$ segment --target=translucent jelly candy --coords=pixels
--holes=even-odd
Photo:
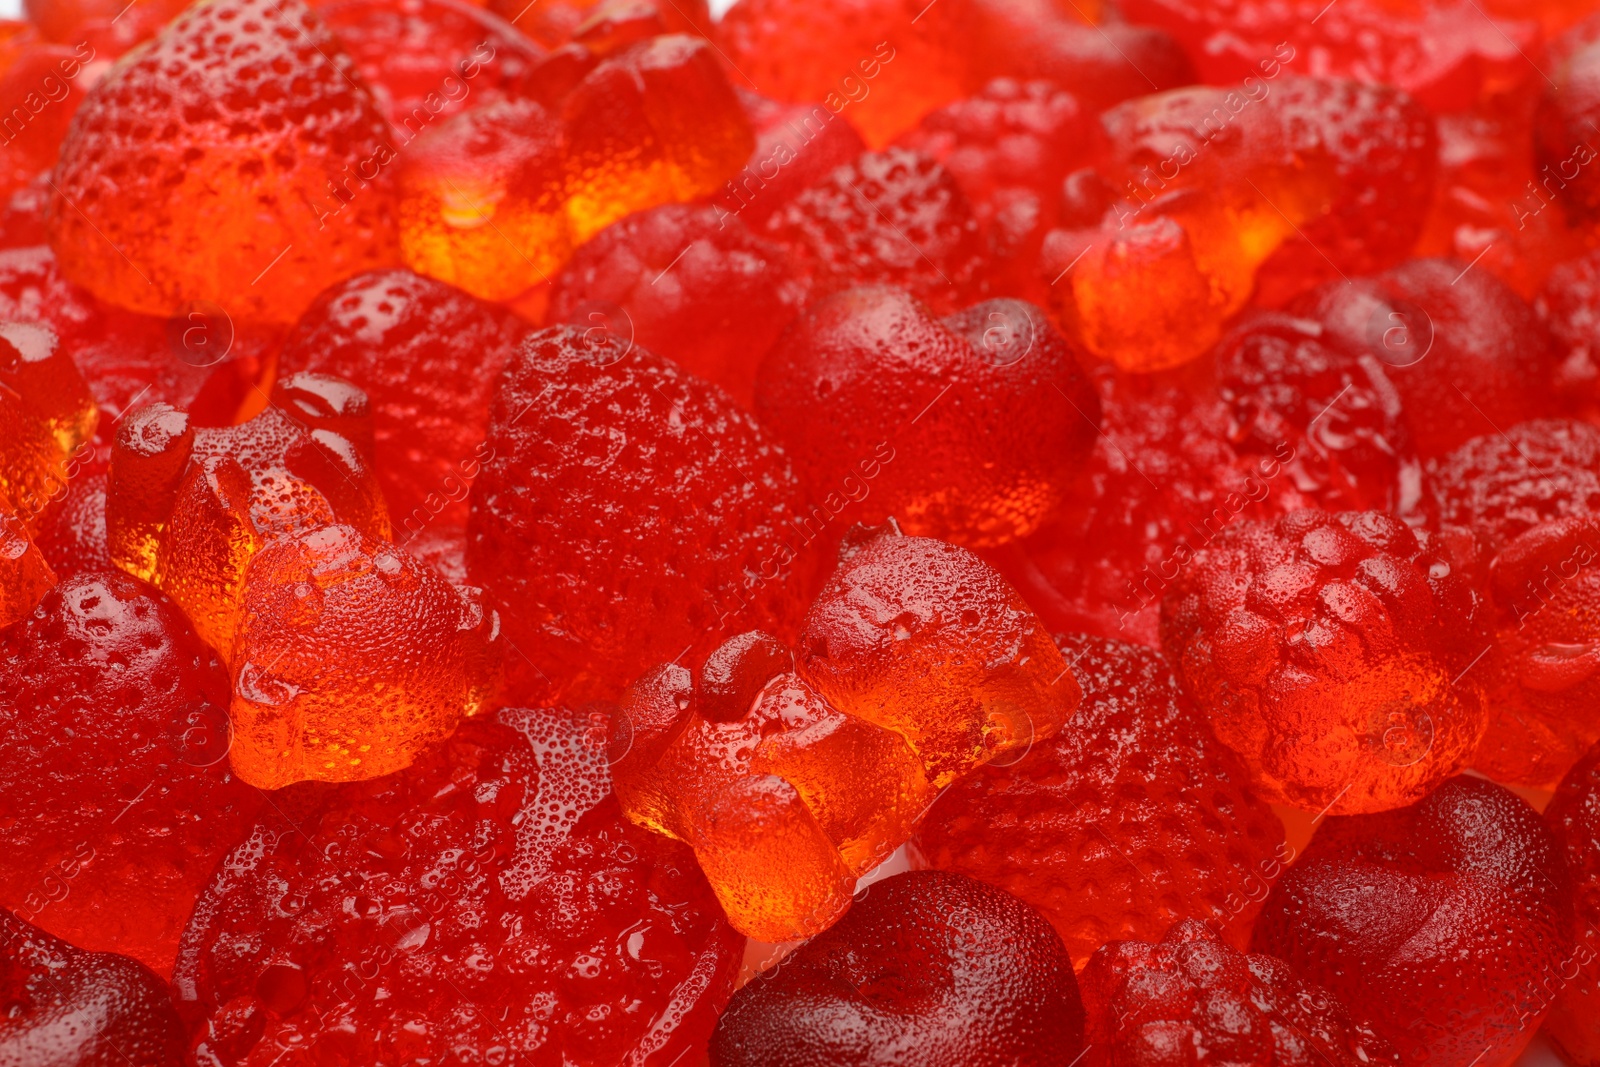
[[[309,371],[347,379],[366,392],[373,416],[373,461],[398,537],[404,542],[435,522],[464,525],[468,489],[484,456],[483,441],[494,384],[532,327],[514,315],[444,284],[402,270],[361,274],[321,294],[285,340],[279,362],[283,372]]]
[[[6,859],[0,865],[0,905],[84,948],[130,954],[164,975],[169,972],[183,923],[218,858],[242,837],[260,805],[259,795],[228,772],[227,674],[173,602],[139,580],[115,571],[78,575],[49,592],[32,615],[0,637],[0,720],[8,743],[0,752],[0,786],[7,797],[7,818],[0,833]]]
[[[732,633],[754,628],[792,635],[815,565],[791,525],[800,516],[800,489],[780,448],[718,389],[680,371],[671,363],[603,329],[556,325],[533,335],[500,383],[491,412],[487,443],[492,450],[473,485],[467,561],[475,581],[486,588],[505,621],[511,691],[564,693],[573,701],[614,695],[654,664],[688,654],[692,663]]]
[[[1600,399],[1600,302],[1600,253],[1591,253],[1554,266],[1534,303],[1539,316],[1549,329],[1556,344],[1560,364],[1556,379],[1557,388],[1575,403],[1591,411]]]
[[[561,128],[540,104],[527,99],[492,103],[470,110],[425,132],[407,149],[400,166],[402,252],[408,267],[489,300],[509,300],[554,276],[571,252],[571,236],[566,204],[567,176]]]
[[[596,21],[626,17],[649,18],[660,23],[661,32],[707,35],[713,23],[705,0],[547,0],[531,7],[523,0],[489,0],[487,8],[512,21],[519,29],[541,45],[555,49],[579,36]]]
[[[29,22],[50,40],[72,44],[87,41],[92,42],[98,54],[109,60],[156,33],[188,5],[182,0],[147,0],[130,9],[116,0],[25,0],[22,6]]]
[[[30,523],[64,493],[70,477],[68,463],[94,435],[99,413],[79,371],[49,329],[35,324],[12,322],[0,324],[0,494],[24,523]]]
[[[23,32],[0,44],[0,115],[4,116],[3,132],[6,151],[0,161],[0,197],[23,188],[52,167],[73,116],[98,73],[89,66],[98,57],[95,46],[81,37],[69,43],[40,42],[32,33]]]
[[[1031,533],[1071,490],[1092,447],[1100,407],[1092,386],[1043,310],[1015,299],[983,302],[940,320],[905,290],[874,286],[851,289],[811,304],[764,361],[757,380],[756,412],[784,442],[814,493],[841,493],[854,503],[846,514],[875,523],[892,514],[909,532],[976,546],[997,545]]]
[[[1301,980],[1279,959],[1258,953],[1244,954],[1224,943],[1203,922],[1188,918],[1173,924],[1158,944],[1139,940],[1111,940],[1092,955],[1080,978],[1086,1013],[1090,1067],[1178,1062],[1271,1064],[1275,1067],[1362,1067],[1401,1063],[1393,1048],[1366,1023],[1352,1019],[1343,1005],[1318,987]]]
[[[679,364],[684,370],[722,386],[743,405],[750,407],[757,364],[805,302],[806,288],[793,274],[785,248],[753,235],[741,219],[718,206],[672,204],[632,214],[608,227],[582,247],[555,283],[548,317],[582,327],[610,329]]]
[[[1592,750],[1569,771],[1544,814],[1573,879],[1576,903],[1576,947],[1571,957],[1562,960],[1557,970],[1538,979],[1533,989],[1554,999],[1544,1030],[1570,1063],[1590,1066],[1600,1061],[1600,969],[1595,963],[1600,941],[1600,839],[1600,749]]]
[[[1240,523],[1188,558],[1162,602],[1162,645],[1221,740],[1245,757],[1262,792],[1271,800],[1311,810],[1380,811],[1412,802],[1467,764],[1482,737],[1487,714],[1476,681],[1461,674],[1489,646],[1477,593],[1446,547],[1382,512],[1330,513],[1304,509],[1273,523]]]
[[[1391,812],[1327,819],[1303,855],[1272,891],[1255,929],[1251,949],[1281,957],[1301,978],[1324,986],[1398,1049],[1403,1063],[1426,1062],[1444,1067],[1501,1067],[1514,1061],[1535,1032],[1546,1006],[1521,993],[1559,966],[1571,948],[1571,882],[1551,833],[1531,807],[1509,791],[1484,779],[1453,777],[1416,805]]]
[[[736,83],[736,92],[756,135],[756,146],[745,168],[712,197],[713,205],[741,218],[752,230],[758,230],[770,216],[804,190],[826,178],[835,168],[850,163],[866,150],[857,130],[838,114],[819,103],[784,104],[745,90]]]
[[[1082,635],[1062,638],[1062,650],[1084,690],[1084,703],[1055,737],[1038,743],[1019,758],[988,765],[949,789],[929,811],[917,841],[931,867],[956,871],[1002,887],[1040,910],[1055,926],[1075,960],[1085,959],[1107,940],[1155,938],[1185,916],[1205,917],[1227,932],[1228,940],[1242,946],[1268,888],[1293,857],[1277,818],[1248,786],[1249,772],[1232,752],[1218,743],[1159,653],[1125,643]]]
[[[1083,1047],[1083,1008],[1071,961],[1053,930],[1035,911],[1002,891],[956,874],[919,870],[872,884],[842,921],[796,950],[772,975],[750,982],[736,994],[718,1023],[711,1046],[712,1067],[748,1067],[777,1064],[793,1067],[856,1067],[889,1062],[913,1062],[931,1067],[1034,1067],[1071,1063]]]
[[[869,533],[865,543],[848,544],[839,565],[808,612],[796,643],[798,673],[838,710],[903,734],[924,763],[931,783],[939,789],[984,763],[1018,753],[1056,733],[1078,706],[1082,691],[1054,643],[1027,605],[996,571],[966,549],[931,539],[901,536],[893,528]]]
[[[57,576],[44,555],[34,542],[25,523],[0,491],[0,629],[8,626],[27,616],[45,593],[56,584]]]
[[[935,160],[904,149],[894,148],[862,155],[801,194],[767,221],[766,235],[790,248],[798,269],[819,297],[855,285],[882,284],[903,287],[937,310],[948,312],[984,295],[983,257],[986,250],[977,218],[956,181]]]
[[[50,210],[50,239],[66,276],[111,303],[148,314],[173,315],[197,300],[221,305],[238,319],[290,323],[327,285],[363,270],[390,265],[397,259],[390,131],[350,61],[302,0],[216,0],[188,9],[149,46],[96,84],[74,119],[53,175],[57,192]]]
[[[1430,466],[1429,483],[1443,524],[1470,528],[1493,553],[1525,533],[1548,522],[1600,513],[1600,430],[1586,423],[1561,419],[1538,419],[1474,437]]]
[[[856,878],[868,872],[906,840],[932,797],[921,762],[901,735],[841,713],[791,669],[789,650],[768,635],[753,632],[732,639],[709,656],[698,679],[682,667],[666,664],[645,675],[625,694],[615,721],[613,746],[624,750],[614,769],[619,800],[631,820],[691,845],[731,922],[740,931],[765,942],[792,941],[821,932],[849,907]]]
[[[641,42],[608,56],[563,100],[563,123],[567,134],[569,209],[575,243],[581,243],[627,214],[664,203],[709,196],[746,163],[754,146],[754,135],[711,45],[701,38],[668,34]]]
[[[1595,78],[1600,71],[1600,21],[1590,18],[1552,43],[1550,72],[1543,89],[1533,125],[1535,161],[1544,194],[1559,202],[1559,210],[1571,219],[1590,219],[1600,210],[1600,185],[1593,172],[1596,159],[1594,124],[1600,113],[1600,89]]]
[[[1379,359],[1401,397],[1419,452],[1426,457],[1442,455],[1471,438],[1550,412],[1558,358],[1552,338],[1529,304],[1493,275],[1465,264],[1441,260],[1415,260],[1375,278],[1333,283],[1306,296],[1292,308],[1299,315],[1322,322],[1329,344]]]
[[[57,577],[62,580],[87,571],[115,570],[107,544],[105,513],[107,479],[104,473],[76,478],[69,486],[58,507],[52,509],[45,522],[38,527],[35,540],[39,550]]]
[[[349,526],[328,526],[268,543],[250,561],[241,593],[237,634],[233,646],[233,766],[241,778],[262,788],[278,788],[298,780],[347,781],[374,778],[408,766],[417,753],[453,730],[461,715],[478,712],[493,686],[493,657],[498,653],[499,619],[479,602],[476,591],[458,589],[393,545],[370,540]]]
[[[83,951],[21,920],[0,907],[0,994],[8,1008],[0,1024],[0,1061],[9,1064],[48,1064],[52,1067],[114,1067],[130,1063],[147,1067],[177,1067],[184,1062],[183,1029],[165,982],[135,961],[119,955]]]
[[[175,979],[181,1010],[194,1019],[195,1054],[200,1061],[266,1067],[296,1047],[354,1062],[393,1063],[476,1057],[480,1062],[667,1065],[703,1044],[737,974],[741,942],[725,922],[687,849],[627,825],[616,809],[605,764],[604,728],[596,739],[587,716],[557,711],[508,710],[468,722],[406,771],[375,781],[285,796],[286,817],[268,817],[221,866],[189,925]]]

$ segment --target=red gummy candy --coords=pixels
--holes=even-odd
[[[968,875],[1005,889],[1037,908],[1053,923],[1074,959],[1085,959],[1108,940],[1156,938],[1179,918],[1204,916],[1241,947],[1269,886],[1293,858],[1276,815],[1250,790],[1248,771],[1233,753],[1219,744],[1159,652],[1084,634],[1061,638],[1062,650],[1084,689],[1084,704],[1055,738],[1037,743],[1022,756],[988,765],[944,793],[927,815],[917,842],[931,866]]]
[[[1600,969],[1595,963],[1600,945],[1600,747],[1589,751],[1564,777],[1544,814],[1573,879],[1576,908],[1576,947],[1570,959],[1563,959],[1553,982],[1547,975],[1536,988],[1555,996],[1544,1030],[1571,1064],[1586,1065],[1600,1064]]]
[[[218,869],[186,932],[175,981],[200,1062],[265,1067],[299,1046],[352,1063],[468,1062],[668,1065],[704,1042],[737,972],[740,940],[728,927],[687,850],[626,824],[616,806],[605,761],[605,723],[564,711],[506,710],[489,719],[473,719],[402,773],[353,785],[284,795],[282,814],[263,821]]]
[[[763,362],[757,382],[756,411],[785,443],[805,482],[832,512],[849,500],[848,515],[872,523],[893,515],[909,533],[985,548],[1031,534],[1072,490],[1092,446],[1100,406],[1090,383],[1043,311],[1019,300],[992,300],[939,319],[905,290],[876,286],[850,289],[812,304]]]
[[[164,981],[136,961],[116,954],[85,952],[21,920],[0,907],[0,997],[8,1007],[0,1022],[0,1064],[60,1067],[177,1067],[184,1062],[183,1029]]]
[[[1507,789],[1482,779],[1458,776],[1412,807],[1376,814],[1328,818],[1294,867],[1272,890],[1255,930],[1251,949],[1281,957],[1301,978],[1323,985],[1399,1050],[1402,1062],[1454,1067],[1499,1067],[1514,1062],[1535,1032],[1546,1006],[1519,991],[1536,987],[1561,964],[1571,947],[1571,881],[1555,841],[1535,810]]]
[[[1551,272],[1535,301],[1535,308],[1555,339],[1560,364],[1556,379],[1557,389],[1591,413],[1600,399],[1600,251],[1558,264]]]
[[[516,24],[519,30],[543,46],[555,49],[580,36],[597,22],[616,19],[641,18],[651,20],[656,33],[692,33],[707,37],[713,22],[705,0],[547,0],[531,5],[525,0],[488,0],[487,9]]]
[[[24,187],[52,167],[73,116],[101,71],[88,66],[97,59],[97,48],[81,36],[69,43],[43,43],[27,31],[0,44],[0,116],[4,116],[4,157],[0,161],[0,197]]]
[[[1089,1067],[1117,1067],[1178,1062],[1260,1064],[1269,1067],[1366,1067],[1373,1064],[1400,1065],[1394,1049],[1365,1023],[1353,1020],[1343,1005],[1320,988],[1301,980],[1280,959],[1257,953],[1246,955],[1229,946],[1201,921],[1188,918],[1172,924],[1158,944],[1137,940],[1112,940],[1094,953],[1080,977],[1087,1018],[1086,1037],[1090,1045]]]
[[[740,218],[753,230],[758,230],[771,215],[806,189],[826,178],[834,170],[853,161],[867,149],[853,126],[834,111],[818,103],[783,104],[735,86],[736,92],[756,134],[756,146],[745,168],[712,197],[712,205]]]
[[[711,1067],[849,1067],[912,1062],[929,1067],[1038,1067],[1071,1064],[1083,1046],[1083,1008],[1071,961],[1053,929],[1031,908],[1002,891],[957,874],[918,870],[886,879],[869,887],[839,923],[799,947],[772,975],[750,982],[736,994],[718,1023],[711,1047]]]
[[[793,277],[786,249],[753,235],[740,219],[715,206],[673,204],[632,214],[602,231],[580,249],[554,284],[549,319],[613,331],[675,362],[686,371],[722,386],[744,406],[750,407],[757,364],[805,302],[805,286]]]
[[[63,581],[80,573],[114,570],[107,542],[105,511],[107,495],[107,478],[104,472],[77,478],[70,483],[58,507],[52,509],[36,533],[35,541],[57,578]]]
[[[243,836],[262,801],[229,772],[228,675],[171,600],[129,575],[114,571],[83,574],[65,581],[46,596],[32,616],[0,636],[0,715],[8,741],[0,765],[0,780],[9,816],[0,832],[6,859],[0,866],[0,904],[78,946],[132,955],[163,975],[169,972],[183,925],[216,860]]]
[[[1430,466],[1429,485],[1437,503],[1441,523],[1470,529],[1494,553],[1531,529],[1562,518],[1580,518],[1600,512],[1600,430],[1586,423],[1559,419],[1538,419],[1475,437]]]
[[[436,522],[459,525],[466,521],[468,489],[485,455],[483,441],[494,384],[532,327],[516,316],[443,283],[399,270],[358,275],[320,295],[286,339],[280,359],[282,372],[315,371],[347,379],[365,391],[372,407],[375,467],[397,534],[402,542]]]
[[[1555,180],[1541,186],[1544,193],[1559,204],[1559,210],[1571,220],[1591,220],[1600,209],[1600,184],[1591,165],[1596,159],[1594,126],[1600,115],[1600,18],[1591,17],[1551,43],[1548,71],[1533,124],[1535,163],[1542,178]]]
[[[791,524],[799,514],[801,496],[787,459],[762,429],[719,391],[650,352],[602,330],[557,325],[533,335],[503,377],[493,402],[486,445],[492,449],[472,487],[467,556],[471,574],[488,591],[506,624],[507,674],[514,692],[566,693],[574,700],[613,696],[652,665],[693,652],[696,659],[722,642],[724,626],[791,634],[809,588],[810,558],[798,559]]]
[[[1223,741],[1246,758],[1262,791],[1270,800],[1317,811],[1339,804],[1345,812],[1381,811],[1415,801],[1470,760],[1484,731],[1487,711],[1475,682],[1460,675],[1488,645],[1477,592],[1442,543],[1381,512],[1330,513],[1307,509],[1273,523],[1240,523],[1186,561],[1162,604],[1162,643],[1189,691]]]

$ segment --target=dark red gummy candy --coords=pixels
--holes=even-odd
[[[1547,975],[1535,988],[1554,1000],[1544,1030],[1572,1064],[1588,1066],[1600,1063],[1600,747],[1590,750],[1562,780],[1545,814],[1573,878],[1576,908],[1576,948],[1570,959],[1564,960],[1554,975]]]
[[[869,886],[839,923],[803,944],[773,972],[746,985],[735,996],[719,1022],[711,1046],[712,1067],[856,1067],[913,1062],[923,1067],[1067,1067],[1083,1047],[1083,1010],[1070,959],[1052,928],[1031,908],[1002,891],[957,874],[921,870],[899,875]]]
[[[491,719],[473,719],[402,773],[341,787],[295,787],[218,869],[188,928],[174,981],[199,1063],[264,1067],[301,1048],[308,1062],[395,1066],[422,1063],[667,1067],[704,1042],[737,972],[740,940],[727,925],[688,849],[626,823],[611,792],[604,719],[563,711],[502,710]]]

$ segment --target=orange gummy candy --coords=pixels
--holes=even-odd
[[[80,372],[49,329],[35,324],[14,322],[0,324],[0,498],[6,499],[15,516],[30,527],[52,502],[63,497],[80,452],[93,438],[99,416],[98,408]]]

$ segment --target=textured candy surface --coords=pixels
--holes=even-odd
[[[932,1067],[1040,1067],[1073,1063],[1083,1047],[1083,1008],[1071,961],[1051,927],[1031,908],[1000,890],[955,874],[922,870],[899,875],[872,885],[839,924],[800,947],[771,975],[751,982],[736,994],[719,1023],[710,1048],[713,1067],[854,1067],[893,1062],[914,1062]]]
[[[1582,517],[1600,512],[1600,430],[1586,423],[1559,419],[1541,419],[1504,427],[1505,433],[1487,432],[1470,440],[1431,466],[1429,484],[1438,503],[1440,522],[1467,528],[1482,538],[1490,552],[1496,552],[1525,533],[1553,520]]]
[[[228,675],[173,602],[136,578],[114,571],[83,573],[52,590],[28,619],[0,635],[0,786],[7,798],[0,904],[78,946],[133,956],[164,975],[169,972],[184,923],[215,862],[243,836],[261,803],[260,795],[229,773]]]
[[[819,103],[783,104],[745,89],[736,80],[735,91],[755,131],[756,146],[746,166],[713,197],[713,205],[739,217],[753,230],[758,230],[772,214],[804,190],[826,178],[833,170],[856,159],[866,147],[854,126],[839,113]]]
[[[940,796],[919,833],[918,844],[932,867],[959,872],[1005,889],[1038,909],[1056,927],[1074,960],[1085,960],[1106,941],[1153,939],[1184,917],[1205,918],[1224,930],[1231,943],[1243,946],[1266,890],[1293,857],[1277,818],[1249,787],[1249,772],[1236,756],[1217,742],[1159,652],[1086,634],[1062,637],[1062,650],[1084,690],[1084,703],[1056,736],[1033,746],[1024,756],[982,768]]]
[[[384,1065],[472,1056],[512,1067],[551,1063],[667,1067],[705,1040],[737,972],[739,940],[727,926],[686,849],[626,824],[616,808],[605,763],[603,723],[597,738],[586,716],[560,711],[507,710],[469,722],[404,772],[370,782],[283,794],[283,813],[262,821],[217,872],[186,933],[175,982],[201,1061],[264,1067],[299,1045],[338,1058]]]
[[[0,492],[0,628],[10,625],[27,616],[45,593],[56,584],[57,576],[47,559],[31,537],[27,525]]]
[[[1426,1061],[1445,1067],[1512,1063],[1533,1035],[1548,1005],[1533,994],[1563,963],[1571,949],[1571,881],[1551,832],[1532,808],[1509,791],[1487,780],[1459,777],[1448,780],[1425,799],[1407,808],[1376,814],[1328,818],[1298,862],[1273,889],[1255,929],[1252,949],[1281,957],[1300,977],[1324,986],[1397,1048],[1404,1063]]]
[[[1590,1065],[1600,1062],[1600,968],[1596,964],[1596,952],[1600,945],[1600,843],[1600,750],[1591,750],[1564,777],[1544,814],[1573,879],[1576,909],[1576,945],[1570,961],[1564,960],[1558,975],[1560,983],[1544,1029],[1571,1064]]]
[[[49,328],[31,323],[0,323],[0,494],[24,523],[30,523],[64,493],[71,476],[69,464],[94,435],[99,413],[80,373]]]

